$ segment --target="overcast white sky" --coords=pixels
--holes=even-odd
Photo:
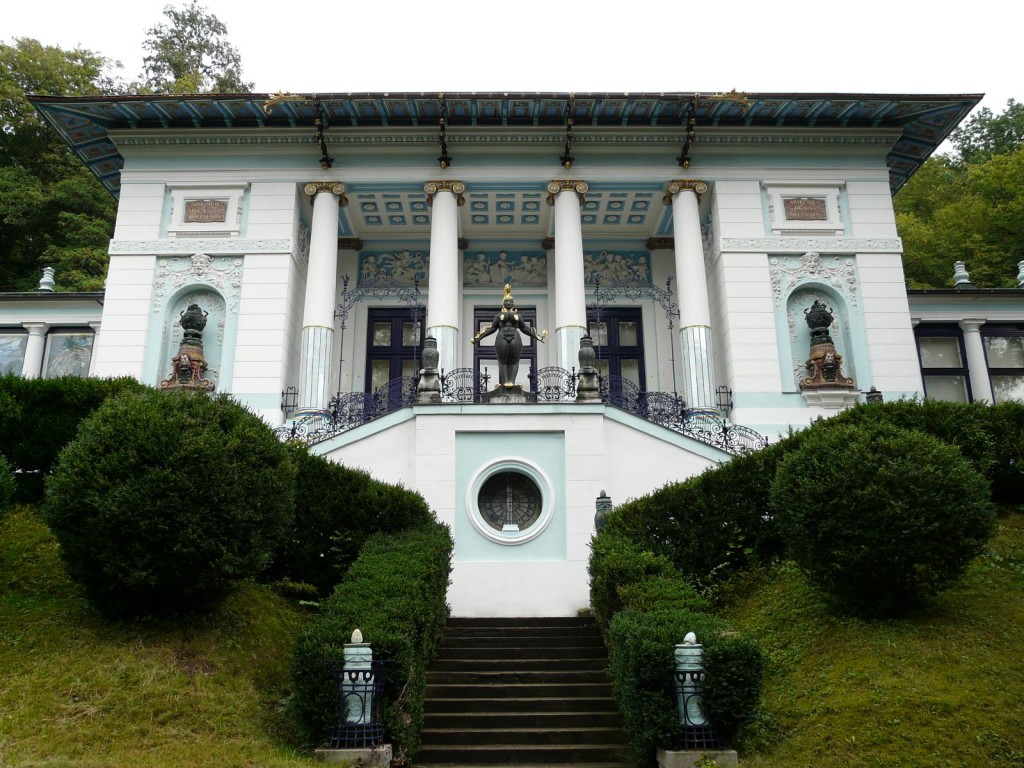
[[[736,89],[749,92],[987,93],[984,105],[1000,113],[1009,97],[1024,101],[1024,71],[1018,46],[1023,15],[1014,0],[997,7],[996,0],[972,0],[968,3],[861,0],[842,2],[718,0],[660,2],[580,0],[438,0],[351,0],[261,3],[257,0],[207,0],[202,4],[227,25],[230,41],[240,50],[246,79],[255,82],[255,92],[463,91],[702,92]],[[73,0],[24,0],[6,4],[0,20],[0,41],[26,36],[66,48],[80,45],[122,62],[126,79],[141,74],[142,43],[149,28],[163,21],[164,0],[140,0],[102,4]]]

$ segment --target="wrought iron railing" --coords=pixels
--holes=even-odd
[[[678,748],[686,750],[712,750],[721,748],[721,742],[714,728],[706,718],[703,691],[705,673],[701,670],[677,670],[675,673],[682,731]]]
[[[607,404],[733,454],[743,454],[767,446],[767,438],[751,428],[732,424],[716,409],[688,409],[679,394],[645,391],[627,378],[608,375],[599,377],[600,399]],[[391,381],[371,393],[339,393],[331,398],[327,410],[300,417],[276,430],[281,439],[293,439],[312,444],[331,438],[352,428],[416,403],[417,399],[417,377],[403,377]],[[529,400],[542,403],[575,402],[579,374],[557,367],[547,367],[530,374]],[[489,377],[471,368],[461,368],[440,374],[441,403],[484,403]]]
[[[339,749],[374,747],[383,743],[383,729],[380,716],[381,702],[385,687],[389,661],[370,661],[346,668],[345,662],[339,660],[326,662],[334,676],[338,700],[338,718],[328,743],[328,749]]]

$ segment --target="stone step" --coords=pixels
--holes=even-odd
[[[625,763],[629,758],[628,750],[613,746],[582,744],[544,745],[523,745],[515,743],[496,743],[484,746],[470,746],[462,745],[434,748],[425,745],[416,755],[415,766],[436,763],[448,763],[463,766],[470,764],[489,765],[502,764],[507,766],[533,764],[560,765],[585,763]]]
[[[611,687],[609,683],[602,684],[592,683],[536,683],[534,684],[521,684],[514,687],[482,684],[428,684],[425,698],[487,698],[502,700],[521,698],[544,698],[611,697]]]
[[[550,712],[618,713],[618,707],[615,701],[610,695],[573,698],[528,697],[501,699],[496,699],[489,697],[474,698],[467,696],[452,698],[434,695],[435,691],[428,689],[425,705],[425,711],[428,715],[454,713],[465,715],[484,713],[502,716],[517,713]]]
[[[551,637],[555,636],[574,637],[600,637],[600,633],[595,626],[543,626],[519,627],[510,625],[506,627],[490,626],[466,626],[458,627],[446,626],[444,637],[508,637],[512,638],[525,637]]]
[[[471,646],[453,647],[441,646],[435,661],[487,659],[485,660],[504,659],[537,660],[542,659],[557,659],[570,661],[574,659],[596,659],[607,660],[607,649],[602,645],[552,647],[543,645],[532,648],[525,648],[506,644],[502,646],[475,647]]]
[[[528,711],[467,711],[459,709],[450,712],[434,711],[430,713],[430,727],[439,731],[455,728],[476,729],[494,728],[515,729],[538,728],[594,728],[601,727],[622,729],[622,716],[613,706],[610,711],[581,710],[577,711],[532,709]],[[460,703],[473,700],[455,700]],[[568,702],[573,700],[562,700]]]
[[[423,729],[423,743],[437,749],[459,746],[486,746],[498,743],[514,743],[522,746],[545,745],[610,745],[625,746],[625,736],[621,728],[609,727],[577,727],[561,728],[551,727],[529,728],[432,728]]]
[[[604,648],[603,638],[599,635],[589,635],[569,636],[562,634],[556,634],[548,636],[512,636],[499,634],[491,636],[458,636],[446,635],[442,642],[442,648],[446,649],[459,648],[478,648],[505,649],[513,647],[526,648]]]
[[[516,658],[498,657],[496,658],[470,659],[463,658],[459,659],[436,658],[430,666],[431,672],[501,672],[528,671],[532,672],[573,670],[578,671],[605,671],[608,665],[606,656],[586,659],[574,658]]]
[[[428,671],[427,676],[427,685],[478,685],[511,686],[543,684],[547,683],[572,685],[581,684],[601,684],[610,683],[610,679],[604,670],[577,670],[573,669],[533,670],[512,669],[500,671],[480,671],[474,670],[452,671]]]

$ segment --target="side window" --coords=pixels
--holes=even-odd
[[[957,402],[969,402],[971,398],[968,372],[962,334],[957,326],[932,326],[921,324],[916,328],[919,357],[926,398]]]
[[[990,327],[986,326],[982,330],[983,339],[993,396],[996,403],[1014,400],[1024,402],[1024,328],[1016,327]]]
[[[93,346],[94,336],[92,331],[83,331],[79,329],[52,329],[47,336],[43,367],[43,377],[48,378],[68,376],[88,377]]]
[[[28,335],[23,331],[0,329],[0,375],[11,373],[19,375],[23,372],[25,352]]]

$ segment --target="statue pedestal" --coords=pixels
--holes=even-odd
[[[489,392],[482,396],[482,400],[489,404],[524,404],[529,402],[529,401],[523,389],[519,384],[511,387],[499,387]]]
[[[657,751],[657,761],[659,768],[693,768],[705,764],[708,759],[713,760],[715,765],[726,768],[738,765],[738,757],[736,751],[724,749],[698,750],[680,750],[670,751],[659,747]]]

